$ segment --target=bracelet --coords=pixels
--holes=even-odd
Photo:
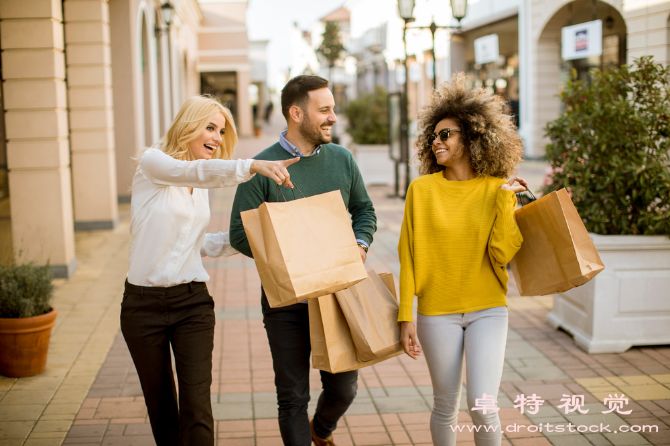
[[[364,243],[358,242],[357,241],[357,245],[363,249],[367,254],[368,251],[368,247],[363,244]]]

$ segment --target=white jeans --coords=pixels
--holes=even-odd
[[[443,446],[454,446],[456,442],[456,430],[458,414],[462,384],[463,359],[465,354],[466,370],[467,403],[470,410],[477,405],[475,400],[483,398],[484,394],[495,399],[497,408],[497,396],[502,376],[508,323],[507,307],[501,306],[472,312],[433,316],[418,315],[417,326],[417,333],[425,355],[433,386],[434,402],[430,425],[434,445]],[[474,433],[476,446],[500,446],[502,438],[501,426],[497,411],[469,410],[474,426],[481,426],[480,431]],[[484,426],[490,427],[488,433]]]

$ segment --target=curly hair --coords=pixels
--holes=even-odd
[[[446,168],[438,164],[428,139],[440,121],[447,118],[455,120],[462,127],[461,140],[468,156],[471,167],[478,176],[491,176],[505,179],[514,173],[523,155],[522,141],[518,134],[511,117],[503,113],[504,99],[481,88],[470,88],[464,72],[453,75],[451,82],[445,82],[434,91],[431,98],[431,104],[423,108],[418,117],[418,129],[420,133],[415,143],[417,150],[417,157],[420,162],[420,174],[425,175],[442,171]]]

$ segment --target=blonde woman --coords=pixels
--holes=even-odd
[[[400,271],[400,305],[401,339],[406,353],[416,360],[421,351],[413,321],[413,297],[418,296],[418,336],[422,343],[433,386],[434,402],[430,425],[433,443],[440,446],[455,446],[464,356],[466,365],[467,403],[475,426],[481,426],[474,434],[476,446],[500,445],[502,437],[500,422],[497,412],[497,396],[502,374],[508,322],[506,299],[508,277],[506,266],[521,246],[522,239],[514,217],[516,202],[515,193],[526,189],[522,178],[507,179],[515,170],[522,157],[521,141],[509,116],[503,113],[503,99],[481,89],[469,88],[464,74],[439,87],[433,95],[431,104],[424,108],[419,118],[419,136],[416,143],[422,176],[412,182],[408,191],[399,245]]]
[[[227,256],[237,253],[229,244],[228,233],[206,233],[210,215],[207,189],[234,185],[248,180],[256,173],[270,178],[277,183],[292,187],[286,167],[296,162],[297,158],[285,161],[229,160],[238,139],[231,112],[212,97],[195,96],[185,102],[158,147],[147,149],[140,155],[132,185],[130,258],[121,311],[121,328],[139,376],[155,440],[157,445],[214,445],[214,434],[210,390],[212,379],[212,356],[215,320],[213,298],[209,295],[205,282],[210,279],[201,261],[202,256]],[[170,348],[174,354],[179,391],[178,398],[173,375]]]

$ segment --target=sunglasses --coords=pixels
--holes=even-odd
[[[449,139],[450,135],[450,132],[460,132],[462,131],[458,129],[454,129],[446,128],[437,133],[432,134],[427,137],[427,141],[428,145],[432,145],[437,138],[439,137],[439,138],[441,142],[445,142]]]

